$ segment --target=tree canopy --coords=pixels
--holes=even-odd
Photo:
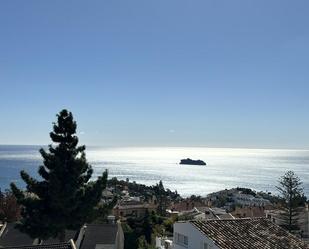
[[[17,203],[17,201],[15,197],[11,191],[7,190],[3,192],[2,192],[0,188],[0,220],[3,221],[9,222],[13,222],[17,221],[20,217],[20,207]]]
[[[57,237],[61,240],[64,240],[65,234],[65,230],[69,229],[73,230],[77,230],[86,222],[90,222],[97,216],[99,212],[106,209],[106,206],[98,207],[102,192],[106,188],[107,176],[107,170],[95,181],[90,181],[93,171],[91,165],[87,162],[85,152],[85,146],[78,146],[78,138],[76,134],[77,125],[73,118],[72,113],[66,110],[62,110],[57,116],[57,122],[53,124],[53,131],[49,134],[52,142],[47,151],[42,148],[40,152],[43,159],[43,163],[38,170],[41,179],[37,180],[24,171],[21,171],[21,177],[26,184],[26,191],[21,190],[12,182],[11,188],[19,203],[22,207],[21,213],[22,217],[17,227],[23,232],[27,233],[33,238],[46,239],[52,237]]]
[[[303,193],[302,183],[299,177],[292,171],[287,171],[279,180],[279,186],[276,187],[280,193],[282,199],[282,203],[283,211],[282,216],[283,226],[290,231],[298,229],[299,209],[304,203],[306,199]]]
[[[155,193],[157,200],[158,205],[157,210],[158,214],[161,214],[159,215],[164,216],[166,212],[167,204],[167,197],[165,193],[165,188],[164,188],[162,180],[159,181],[159,182],[154,188]]]

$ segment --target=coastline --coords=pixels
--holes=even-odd
[[[106,168],[109,173],[109,178],[115,177],[125,180],[126,178],[149,186],[155,184],[161,179],[165,186],[172,190],[176,190],[183,196],[189,196],[193,194],[205,196],[210,193],[227,188],[232,188],[240,186],[267,192],[269,191],[275,193],[275,188],[273,187],[280,176],[288,169],[294,170],[301,177],[304,184],[304,190],[308,196],[309,190],[309,175],[307,174],[309,165],[309,152],[300,150],[294,151],[281,150],[229,149],[179,147],[175,148],[161,147],[142,147],[138,148],[110,148],[104,149],[98,148],[94,149],[90,148],[86,148],[86,155],[89,163],[93,166],[94,172],[93,179],[97,178]],[[10,182],[22,183],[20,180],[19,172],[23,169],[30,173],[33,177],[38,177],[37,170],[42,161],[41,157],[38,151],[40,147],[36,146],[23,146],[19,145],[18,148],[10,146],[6,147],[0,146],[0,170],[3,172],[0,180],[0,187],[3,189],[8,187]],[[179,159],[188,157],[198,158],[206,162],[207,166],[203,167],[191,165],[179,165]]]

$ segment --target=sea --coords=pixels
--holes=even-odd
[[[150,185],[157,184],[161,179],[165,187],[173,191],[176,190],[181,196],[186,197],[194,194],[203,196],[216,191],[237,187],[251,188],[258,191],[265,191],[277,194],[278,179],[287,171],[292,170],[298,175],[303,183],[304,194],[309,197],[309,150],[290,150],[256,149],[218,148],[193,147],[87,147],[86,152],[87,159],[94,169],[93,181],[107,169],[109,178],[116,177],[125,181],[128,177],[129,181]],[[39,152],[40,146],[15,146],[0,145],[0,186],[2,190],[9,188],[11,181],[22,187],[26,187],[20,176],[20,171],[25,170],[33,177],[38,178],[37,169],[42,163],[42,158]],[[199,159],[206,162],[207,166],[179,165],[180,160],[185,158]]]

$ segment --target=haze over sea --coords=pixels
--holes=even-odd
[[[309,150],[289,150],[255,149],[212,148],[198,147],[139,147],[113,148],[87,147],[86,151],[88,160],[93,167],[94,171],[93,177],[96,177],[108,168],[110,178],[115,176],[120,179],[127,179],[148,185],[156,184],[161,178],[165,187],[176,190],[183,196],[189,196],[192,194],[204,196],[212,192],[228,188],[237,187],[246,187],[258,190],[276,193],[276,186],[279,178],[286,170],[293,170],[300,177],[303,182],[304,192],[308,197],[309,191]],[[2,190],[9,187],[9,183],[13,181],[20,186],[24,186],[19,174],[20,170],[24,169],[33,176],[38,177],[37,172],[38,166],[42,164],[42,159],[38,151],[40,146],[12,146],[0,145],[0,187]],[[207,163],[207,166],[178,165],[179,161],[184,158],[201,159]]]

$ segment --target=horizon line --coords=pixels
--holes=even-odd
[[[197,145],[189,145],[185,146],[181,145],[96,145],[93,144],[91,145],[82,144],[81,142],[81,145],[85,145],[86,147],[109,148],[197,148],[218,149],[233,149],[254,150],[277,150],[298,151],[309,151],[309,148],[297,148],[293,147],[293,148],[284,147],[280,148],[276,147],[235,147],[221,146],[223,147],[217,146]],[[46,147],[53,143],[51,143],[43,145],[41,144],[4,144],[0,143],[0,146],[27,146]]]

